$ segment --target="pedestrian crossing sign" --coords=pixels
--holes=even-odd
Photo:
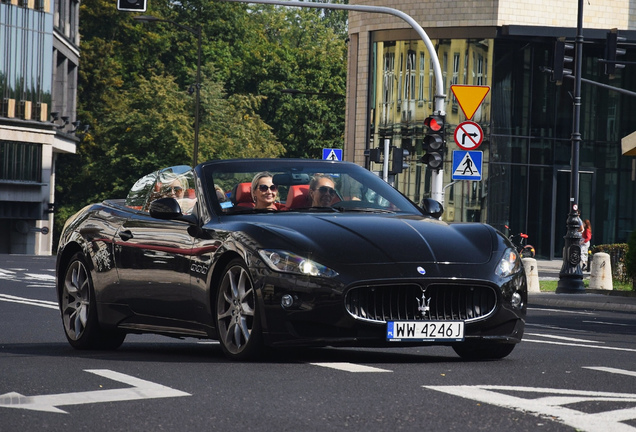
[[[325,160],[338,161],[342,161],[342,149],[334,148],[323,148],[323,155],[322,159]]]
[[[479,151],[462,151],[458,150],[453,152],[453,156],[452,165],[453,166],[452,175],[452,180],[469,180],[480,181],[482,178],[482,170],[483,152]]]

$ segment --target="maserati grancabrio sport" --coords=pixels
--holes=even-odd
[[[135,183],[125,199],[114,199],[87,206],[65,222],[57,254],[57,289],[63,327],[69,344],[78,349],[116,349],[130,333],[145,333],[218,340],[225,355],[241,361],[259,357],[265,348],[315,346],[377,347],[450,346],[465,359],[500,359],[510,354],[523,337],[527,300],[527,282],[520,256],[506,237],[485,223],[443,223],[441,204],[428,198],[415,204],[376,175],[353,163],[313,160],[259,159],[209,161],[195,167],[175,166],[146,175]]]

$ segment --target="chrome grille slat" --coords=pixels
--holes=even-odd
[[[433,284],[427,287],[425,291],[419,285],[413,284],[400,285],[361,286],[350,289],[345,296],[345,305],[348,312],[355,318],[375,322],[384,322],[395,320],[458,320],[472,321],[479,319],[491,314],[496,307],[497,297],[495,290],[489,286]],[[418,300],[422,301],[423,292],[426,300],[430,300],[428,312],[423,317],[418,309]]]

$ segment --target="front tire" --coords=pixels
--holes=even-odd
[[[66,269],[60,299],[60,308],[66,337],[70,345],[77,349],[116,349],[122,344],[125,338],[125,333],[113,331],[106,331],[100,328],[97,317],[95,295],[92,280],[86,264],[86,257],[81,253],[77,253],[71,259]]]
[[[482,343],[471,343],[454,345],[453,349],[462,359],[469,360],[496,360],[501,359],[509,355],[515,348],[516,344],[504,343],[480,342]]]
[[[227,357],[234,360],[250,360],[260,356],[262,348],[262,336],[258,310],[256,293],[247,267],[241,259],[234,259],[225,268],[222,279],[217,291],[216,306],[216,325],[222,350]]]

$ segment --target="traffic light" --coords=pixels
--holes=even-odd
[[[626,66],[623,64],[617,63],[617,56],[626,54],[626,50],[623,48],[618,48],[618,42],[622,42],[627,39],[618,36],[618,32],[616,27],[608,32],[606,39],[605,56],[605,74],[611,77],[615,76],[616,69],[621,69]]]
[[[146,12],[146,0],[117,0],[117,9],[121,11],[142,12]]]
[[[562,85],[563,77],[567,75],[572,75],[572,69],[568,69],[567,67],[569,63],[573,63],[574,59],[572,55],[565,55],[570,51],[574,49],[574,45],[570,43],[566,43],[564,37],[560,37],[555,43],[553,64],[552,81],[558,85]]]
[[[382,153],[380,148],[374,148],[366,150],[365,150],[364,154],[369,157],[370,162],[380,163],[381,161],[381,157]]]
[[[423,144],[426,152],[421,159],[423,163],[427,164],[428,168],[438,170],[442,168],[445,148],[445,120],[444,116],[438,115],[432,115],[425,120],[424,123],[428,128],[428,132],[424,138]]]
[[[409,151],[406,149],[393,146],[391,148],[392,153],[392,157],[391,166],[389,170],[389,175],[394,175],[400,173],[405,169],[406,169],[410,166],[404,161],[405,157],[409,155]]]

